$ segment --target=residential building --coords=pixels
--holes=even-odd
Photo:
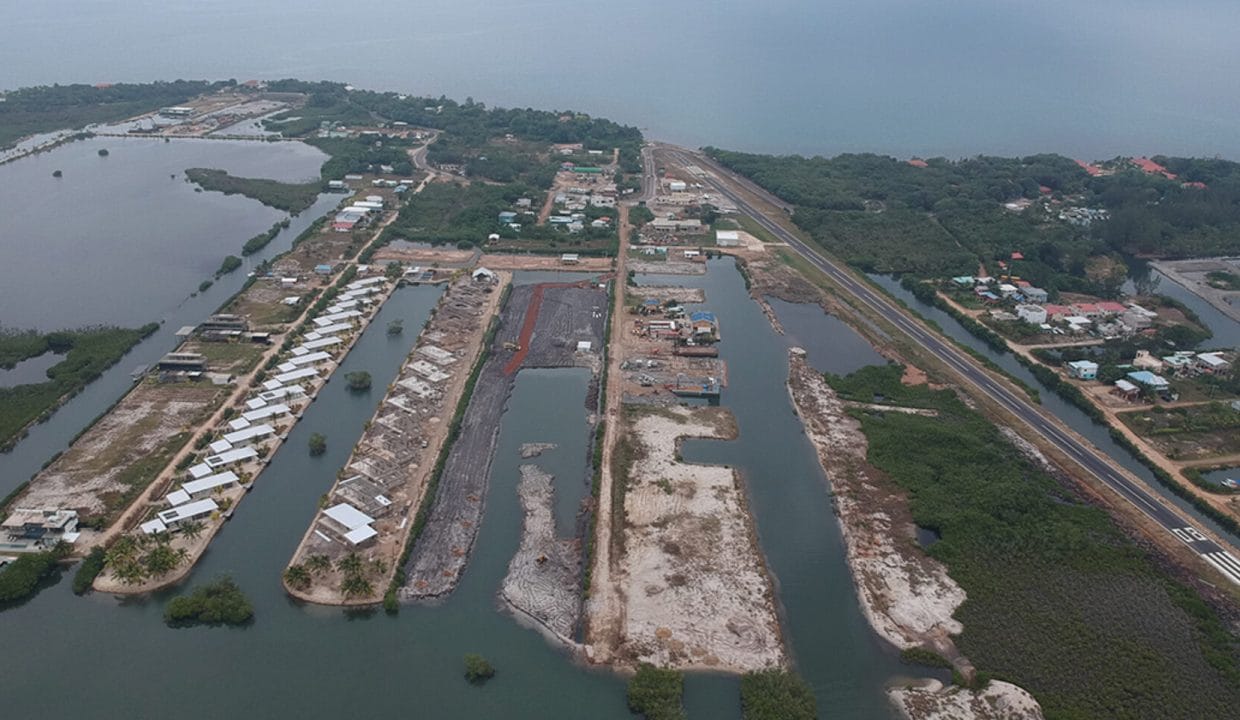
[[[16,508],[4,521],[0,528],[4,531],[5,539],[0,545],[0,549],[22,552],[39,551],[50,548],[62,541],[72,543],[78,538],[78,513],[71,509],[48,509]]]
[[[1046,310],[1042,306],[1031,304],[1020,304],[1015,307],[1017,317],[1022,320],[1028,323],[1038,325],[1046,323],[1048,316]]]
[[[1196,356],[1197,366],[1200,371],[1211,374],[1224,373],[1231,369],[1232,364],[1218,352],[1213,352],[1209,353],[1202,353]]]
[[[1097,378],[1098,367],[1097,363],[1086,360],[1079,360],[1067,363],[1068,372],[1071,377],[1084,380],[1093,380]]]

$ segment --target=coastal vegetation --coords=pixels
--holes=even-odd
[[[169,601],[164,613],[165,623],[171,627],[183,627],[202,624],[209,625],[242,625],[250,622],[254,614],[252,605],[232,579],[225,576],[197,588],[191,594],[178,596]]]
[[[70,546],[64,543],[59,543],[52,548],[41,552],[27,553],[21,555],[0,570],[0,608],[17,603],[30,597],[37,593],[42,582],[56,571],[60,562],[69,554]]]
[[[178,80],[174,82],[161,82],[138,84],[121,83],[98,86],[75,84],[29,87],[5,93],[4,102],[0,103],[0,148],[8,147],[27,135],[81,127],[91,124],[120,120],[165,106],[179,104],[192,97],[229,84]]]
[[[876,154],[847,154],[833,158],[755,155],[707,148],[720,163],[751,178],[796,207],[793,220],[831,252],[867,272],[903,272],[935,277],[978,273],[979,263],[993,274],[1016,253],[1022,254],[1013,271],[1041,288],[1114,296],[1126,278],[1125,256],[1186,257],[1234,252],[1234,236],[1240,229],[1240,165],[1226,161],[1155,157],[1178,178],[1146,173],[1122,161],[1112,161],[1114,173],[1092,176],[1073,160],[1055,154],[1007,158],[982,156],[956,161],[933,159],[915,164]],[[1067,209],[1090,211],[1091,215],[1060,215]]]
[[[979,676],[1006,679],[1034,693],[1049,717],[1186,718],[1226,715],[1240,700],[1240,667],[1236,639],[1201,597],[1160,570],[1157,561],[1126,538],[1102,510],[1086,505],[1045,471],[1023,458],[988,420],[966,406],[952,391],[902,385],[900,365],[866,368],[846,377],[827,376],[842,398],[936,409],[937,418],[871,411],[856,411],[869,442],[868,461],[908,492],[914,522],[941,538],[926,551],[944,563],[970,598],[956,615],[966,628],[956,643],[979,670]]]
[[[742,678],[740,689],[743,720],[814,720],[818,717],[815,697],[809,685],[795,673],[784,669],[769,669],[745,674]]]
[[[372,378],[370,373],[366,371],[354,371],[346,374],[345,376],[349,389],[356,392],[367,390],[372,386]]]
[[[684,720],[687,716],[683,707],[683,695],[684,673],[673,669],[656,667],[648,663],[641,663],[638,667],[636,674],[629,680],[627,688],[627,700],[629,709],[634,713],[642,715],[647,720]]]
[[[0,449],[6,451],[12,448],[28,424],[46,419],[65,398],[73,396],[113,365],[135,345],[158,329],[157,322],[139,328],[130,329],[103,326],[47,333],[0,331],[0,367],[12,367],[18,362],[50,352],[63,356],[62,360],[47,370],[48,381],[0,388]]]
[[[267,246],[281,231],[289,226],[290,221],[286,218],[274,224],[268,230],[253,237],[248,240],[243,244],[242,251],[242,256],[248,256],[261,250]]]
[[[217,279],[224,275],[232,272],[241,267],[242,263],[241,258],[233,255],[228,255],[223,260],[220,266],[214,274]]]
[[[102,546],[95,546],[87,555],[78,566],[73,579],[73,592],[77,595],[83,595],[89,592],[95,579],[104,569],[106,557],[106,552]]]
[[[483,684],[493,677],[496,671],[489,661],[480,655],[471,653],[464,656],[465,678],[472,684],[479,685]]]
[[[309,454],[312,456],[320,456],[326,452],[327,446],[326,437],[320,433],[316,432],[311,434],[308,440]]]
[[[128,585],[139,585],[151,579],[162,577],[186,562],[189,553],[183,548],[172,549],[170,535],[165,532],[152,535],[142,535],[127,534],[119,536],[106,551],[105,564],[113,576],[122,583]],[[195,539],[202,530],[201,523],[188,523],[180,529],[188,538]]]
[[[187,179],[208,191],[217,191],[227,195],[239,194],[271,207],[288,212],[295,215],[308,208],[314,203],[323,186],[319,182],[303,183],[288,183],[267,179],[232,176],[226,170],[202,168],[190,168],[185,171]]]

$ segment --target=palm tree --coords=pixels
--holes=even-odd
[[[317,575],[329,571],[332,566],[331,560],[325,555],[321,554],[316,554],[309,556],[306,560],[305,565],[308,570]]]
[[[304,565],[296,564],[287,568],[284,574],[284,579],[289,586],[295,589],[304,590],[309,588],[312,579],[309,571]]]
[[[361,558],[354,551],[336,561],[336,568],[347,575],[361,575],[364,565]]]
[[[203,522],[195,521],[192,521],[181,524],[181,532],[190,540],[195,540],[199,538],[204,528]]]
[[[369,595],[373,593],[373,587],[369,580],[359,574],[353,573],[348,573],[341,583],[340,590],[346,598]]]

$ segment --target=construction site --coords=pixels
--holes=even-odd
[[[425,525],[404,568],[405,582],[399,594],[409,600],[443,597],[454,589],[466,566],[482,519],[501,419],[517,373],[524,368],[589,367],[595,378],[587,398],[588,410],[597,411],[597,378],[602,366],[601,355],[607,316],[606,282],[589,280],[514,286],[501,312],[499,326],[461,422],[460,431],[446,459],[439,487]],[[580,595],[580,561],[549,563],[539,557],[564,557],[551,533],[528,533],[510,571],[516,584],[544,588],[547,592],[511,593],[504,595],[513,606],[561,634],[578,624],[578,604],[548,600],[547,596],[567,597],[565,593]],[[537,507],[548,504],[550,495],[536,479],[522,485],[536,486],[528,501]],[[546,605],[558,608],[553,617],[545,611]],[[550,512],[527,506],[526,513]],[[547,583],[535,578],[553,575],[557,576]]]
[[[440,449],[457,432],[453,413],[465,392],[486,334],[510,277],[489,274],[472,276],[464,275],[451,282],[396,378],[323,502],[294,554],[289,567],[302,569],[285,572],[285,586],[293,596],[315,603],[344,605],[373,603],[382,598],[399,563],[409,532],[433,481]]]

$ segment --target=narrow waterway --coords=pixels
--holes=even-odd
[[[684,443],[681,451],[687,461],[728,465],[741,470],[764,556],[775,580],[789,652],[799,671],[815,690],[821,716],[849,720],[887,719],[894,716],[882,688],[907,669],[900,664],[896,651],[877,637],[863,617],[846,561],[842,535],[831,505],[829,485],[787,393],[787,348],[795,344],[810,347],[817,368],[842,374],[885,361],[853,331],[815,306],[773,303],[786,335],[779,336],[746,290],[731,258],[710,261],[706,276],[639,276],[639,283],[704,287],[707,302],[691,306],[717,312],[721,328],[720,356],[728,363],[729,382],[720,402],[735,414],[740,436],[734,441],[691,440]],[[736,678],[694,674],[686,681],[686,701],[692,718],[738,717]]]
[[[986,356],[1007,372],[1039,390],[1042,405],[1049,413],[1058,418],[1119,464],[1142,480],[1148,488],[1166,498],[1199,524],[1208,527],[1235,548],[1240,549],[1240,539],[1231,534],[1216,523],[1202,515],[1160,483],[1149,470],[1130,453],[1112,439],[1106,426],[1094,423],[1085,413],[1062,399],[1051,389],[1045,386],[1011,355],[997,353],[971,334],[950,315],[934,306],[921,302],[908,291],[901,287],[898,281],[888,276],[869,275],[872,280],[922,316],[937,323],[948,336]],[[1226,326],[1220,326],[1215,332],[1226,331]],[[1166,286],[1159,286],[1159,293],[1166,290]],[[1203,312],[1203,319],[1210,317]]]

